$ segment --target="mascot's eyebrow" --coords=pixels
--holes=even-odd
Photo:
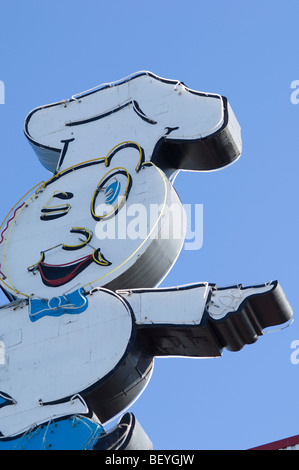
[[[73,193],[67,192],[54,192],[56,193],[52,196],[60,199],[69,199],[73,198]]]
[[[141,109],[137,101],[133,100],[129,100],[129,101],[106,112],[86,119],[78,121],[70,121],[65,123],[66,126],[73,126],[90,123],[91,122],[102,119],[123,109],[131,105],[133,105],[133,109],[140,118],[146,122],[153,125],[157,124],[157,121],[154,120],[148,117]]]

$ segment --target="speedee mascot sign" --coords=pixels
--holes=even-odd
[[[0,228],[0,284],[9,302],[0,309],[0,338],[3,356],[0,366],[0,448],[30,448],[151,449],[151,442],[132,413],[126,413],[114,429],[107,433],[102,425],[126,408],[144,388],[150,378],[155,356],[218,357],[224,348],[235,351],[255,341],[265,327],[286,322],[292,317],[292,311],[278,282],[246,287],[240,285],[222,288],[208,282],[178,287],[162,288],[157,287],[176,261],[185,240],[186,219],[182,203],[172,185],[172,179],[179,169],[201,171],[219,169],[235,161],[241,154],[240,128],[227,99],[221,95],[197,92],[176,81],[163,79],[149,72],[140,72],[120,81],[102,86],[63,101],[34,109],[25,119],[25,134],[42,165],[53,174],[49,179],[38,184],[13,206]],[[143,209],[142,236],[129,236],[127,213],[137,207]]]

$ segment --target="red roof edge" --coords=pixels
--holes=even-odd
[[[267,444],[259,446],[249,449],[250,450],[278,450],[282,449],[299,444],[299,434],[295,436],[291,437],[280,440]]]

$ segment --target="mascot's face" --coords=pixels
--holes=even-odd
[[[166,217],[171,198],[176,201],[175,209],[182,210],[178,199],[171,185],[163,172],[152,163],[144,163],[143,150],[139,145],[132,142],[127,142],[118,146],[104,158],[99,158],[65,169],[38,188],[20,208],[9,226],[3,248],[6,261],[6,283],[17,292],[28,295],[37,295],[48,298],[82,287],[90,288],[95,286],[106,285],[120,273],[128,269],[159,235],[162,219]],[[184,235],[183,231],[178,241],[180,245]]]

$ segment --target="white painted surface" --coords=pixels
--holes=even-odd
[[[92,385],[111,371],[123,357],[132,331],[131,313],[116,296],[98,291],[88,297],[89,305],[87,310],[77,315],[66,314],[60,317],[46,316],[33,323],[30,321],[27,307],[0,309],[1,336],[5,345],[5,363],[0,366],[0,390],[10,395],[17,403],[0,408],[0,432],[5,435],[17,434],[23,429],[28,428],[35,423],[43,421],[55,415],[62,416],[66,414],[86,412],[86,407],[81,399],[69,400],[64,404],[47,406],[40,405],[73,396]],[[10,338],[15,338],[9,343],[5,343]]]
[[[171,325],[199,325],[202,319],[205,307],[211,288],[207,283],[201,287],[195,287],[191,289],[169,290],[158,289],[150,291],[144,291],[140,288],[140,294],[136,289],[132,295],[129,291],[118,291],[120,295],[124,297],[129,302],[133,309],[136,319],[138,325],[166,324]]]

